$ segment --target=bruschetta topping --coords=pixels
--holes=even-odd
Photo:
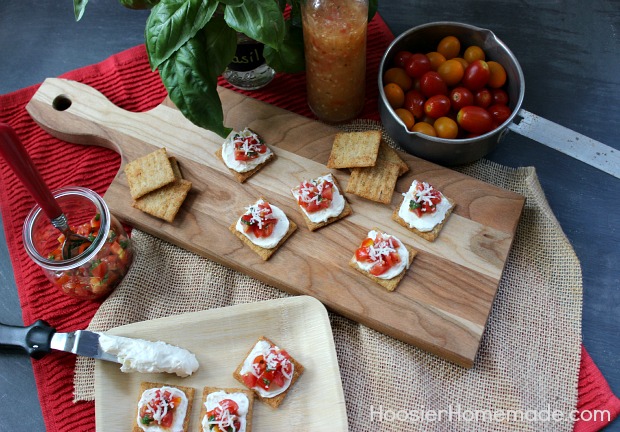
[[[248,207],[247,211],[241,218],[241,222],[244,226],[244,232],[247,233],[251,231],[256,238],[268,237],[271,235],[278,221],[278,220],[274,215],[271,207],[269,203],[265,201],[261,201],[256,204]]]
[[[322,177],[318,179],[309,181],[304,181],[300,184],[298,192],[298,202],[309,214],[329,207],[333,198],[333,183]]]
[[[430,231],[444,220],[448,211],[451,209],[452,205],[448,199],[438,190],[426,182],[422,182],[414,180],[408,191],[403,194],[404,198],[398,212],[398,216],[407,223],[409,227],[414,228],[422,232],[426,232]]]
[[[397,275],[407,266],[409,259],[407,250],[398,239],[390,235],[372,230],[363,241],[355,253],[355,258],[359,267],[369,272],[371,275],[383,278],[391,278]]]
[[[442,194],[427,182],[418,182],[412,194],[412,198],[409,202],[409,210],[415,213],[419,218],[427,214],[431,214],[435,212],[438,204],[442,201]]]
[[[239,431],[241,428],[241,420],[239,414],[239,405],[231,399],[224,399],[219,402],[215,408],[207,412],[208,423],[210,430],[214,430],[216,426],[219,431]]]
[[[172,430],[174,425],[178,426],[179,421],[175,422],[175,418],[179,417],[181,424],[183,421],[187,405],[187,399],[182,391],[171,387],[164,387],[160,388],[156,388],[145,391],[141,398],[139,412],[139,423],[141,428],[145,430],[152,426],[160,426],[158,427]],[[176,413],[181,407],[186,407],[180,412]]]
[[[239,133],[236,133],[233,138],[234,150],[235,159],[239,161],[246,161],[256,159],[262,154],[266,153],[268,149],[266,145],[262,143],[258,135],[248,129],[247,129]]]
[[[294,366],[290,359],[289,354],[284,350],[270,344],[264,341],[259,341],[250,354],[241,371],[244,383],[250,388],[255,389],[262,395],[267,397],[271,397],[286,391],[291,381],[294,371]]]

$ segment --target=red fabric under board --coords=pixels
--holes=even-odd
[[[45,319],[60,331],[68,331],[86,327],[100,304],[75,300],[61,294],[52,286],[25,253],[22,243],[21,231],[23,222],[34,202],[6,164],[0,161],[0,202],[6,237],[25,323],[29,324],[38,319]],[[103,195],[119,169],[120,159],[115,152],[102,148],[69,144],[53,138],[36,125],[24,108],[39,86],[34,86],[0,97],[0,120],[12,125],[51,188],[73,185],[88,187]],[[157,74],[150,71],[144,46],[138,46],[111,57],[103,62],[67,73],[61,77],[84,83],[99,90],[114,104],[129,111],[145,111],[158,105],[166,97],[166,92]],[[48,431],[94,431],[94,403],[73,403],[73,372],[75,359],[72,355],[55,353],[33,363],[34,373],[45,423]],[[584,349],[579,380],[579,402],[577,408],[581,410],[609,409],[614,419],[620,411],[620,401],[613,395],[606,381]],[[313,117],[306,103],[305,74],[279,75],[265,88],[259,91],[242,93],[305,116]],[[382,54],[393,39],[393,35],[380,17],[376,16],[369,26],[368,54],[367,97],[362,117],[378,120],[377,103],[378,97],[377,74]],[[601,429],[607,423],[579,422],[574,425],[577,432],[587,432]],[[231,87],[220,79],[220,85]]]

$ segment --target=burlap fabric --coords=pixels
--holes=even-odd
[[[478,431],[487,430],[510,431],[539,430],[572,431],[574,425],[569,413],[576,407],[580,356],[582,287],[579,261],[547,203],[533,168],[509,168],[484,160],[457,169],[471,176],[524,195],[526,204],[473,369],[462,368],[333,313],[330,317],[342,378],[351,431]],[[101,306],[89,326],[90,330],[103,331],[125,324],[189,312],[287,296],[277,289],[144,233],[134,229],[133,240],[137,249],[137,259],[125,280]],[[94,400],[94,361],[78,357],[75,373],[75,400]],[[358,130],[378,125],[371,122],[358,122],[346,128]]]

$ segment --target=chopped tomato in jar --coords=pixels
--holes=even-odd
[[[106,239],[102,239],[103,245],[97,254],[90,260],[76,268],[54,273],[53,282],[66,294],[75,297],[93,300],[108,294],[118,285],[127,272],[133,260],[133,249],[129,239],[122,227],[116,227],[112,223]],[[89,222],[76,227],[71,227],[72,231],[86,237],[87,241],[74,243],[70,245],[73,257],[77,257],[84,253],[88,253],[97,238],[100,228],[100,215],[96,214]],[[48,259],[58,261],[63,260],[61,247],[65,239],[62,233],[58,238],[58,247],[48,254]]]
[[[164,428],[170,428],[173,423],[175,409],[181,404],[181,397],[177,396],[173,396],[170,392],[166,390],[162,392],[161,389],[157,389],[155,393],[155,397],[146,404],[142,406],[139,413],[140,421],[143,425],[148,426],[158,425]]]
[[[252,133],[248,137],[240,134],[236,134],[233,139],[235,159],[239,161],[247,161],[255,159],[267,151],[267,146],[263,143],[262,143],[257,135]]]
[[[238,431],[241,426],[240,417],[238,412],[239,408],[238,404],[231,399],[222,399],[215,408],[207,412],[207,416],[209,428],[210,431],[216,432]]]
[[[330,207],[333,197],[333,190],[334,184],[326,179],[321,179],[317,182],[316,180],[308,181],[303,181],[299,187],[299,194],[298,203],[309,213],[313,213]]]
[[[285,386],[287,381],[291,379],[293,374],[293,365],[290,359],[290,355],[284,350],[272,346],[266,356],[259,355],[253,360],[251,373],[246,373],[243,377],[244,384],[250,388],[259,387],[268,391],[281,388]]]
[[[277,224],[278,220],[273,214],[272,209],[269,203],[265,201],[261,201],[258,205],[254,205],[248,208],[248,212],[241,217],[241,222],[244,227],[244,232],[248,233],[252,232],[256,238],[264,238],[268,237],[272,234],[276,224]]]
[[[355,257],[358,262],[364,262],[373,264],[369,271],[371,275],[378,276],[384,274],[395,265],[402,261],[398,251],[400,244],[393,236],[384,236],[379,232],[374,239],[368,237],[364,240],[359,248],[355,251]]]
[[[418,182],[416,189],[413,195],[413,199],[409,203],[409,210],[415,213],[419,218],[426,214],[433,214],[436,210],[436,205],[440,203],[442,199],[441,193],[426,182]]]

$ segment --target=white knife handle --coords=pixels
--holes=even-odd
[[[0,348],[10,347],[19,348],[25,351],[32,357],[36,359],[40,359],[46,354],[50,352],[51,348],[50,344],[52,335],[57,331],[43,320],[39,320],[27,327],[17,326],[13,326],[0,323]]]

